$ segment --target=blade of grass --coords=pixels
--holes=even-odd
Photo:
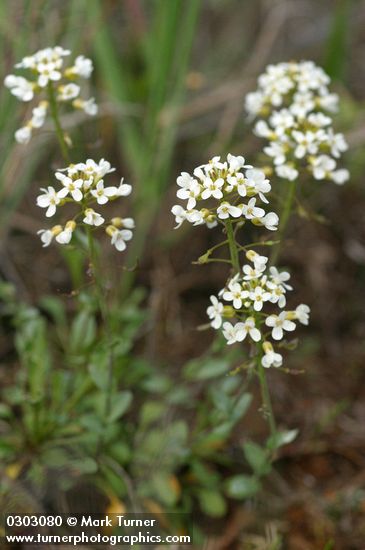
[[[348,35],[350,27],[350,19],[352,0],[337,0],[337,4],[334,10],[330,31],[327,43],[324,63],[324,67],[327,73],[334,79],[339,80],[343,80],[346,66],[346,60],[348,52]]]
[[[105,20],[104,14],[99,0],[89,0],[88,5],[89,20],[93,27],[93,45],[97,63],[97,67],[101,77],[106,83],[114,99],[122,103],[130,101],[129,96],[126,75],[128,68],[124,66],[114,44],[110,27]],[[134,121],[130,119],[123,119],[123,121],[119,126],[120,141],[123,146],[127,159],[133,174],[137,174],[141,153],[141,142],[139,133]]]
[[[201,0],[192,0],[183,5],[178,4],[183,12],[178,14],[179,32],[174,31],[166,34],[163,41],[164,47],[160,54],[165,55],[164,48],[166,48],[167,34],[170,41],[168,48],[173,52],[173,56],[169,55],[169,66],[167,70],[166,57],[162,65],[164,73],[163,84],[153,78],[150,82],[158,87],[159,101],[164,98],[163,102],[159,104],[159,109],[155,112],[150,126],[149,147],[145,154],[145,162],[143,166],[143,182],[149,182],[138,188],[136,195],[136,204],[137,208],[136,217],[138,229],[129,250],[129,258],[132,263],[141,255],[155,215],[162,196],[166,189],[176,143],[177,131],[177,115],[184,96],[186,76],[201,3]],[[127,291],[133,279],[133,273],[128,272],[123,279],[123,293]],[[171,31],[174,25],[176,12],[172,11]],[[167,114],[165,122],[161,125],[161,112]],[[151,108],[155,110],[157,104],[154,98]],[[169,23],[164,12],[164,22],[168,27]],[[158,64],[160,58],[156,57],[152,62]],[[151,88],[149,97],[153,97],[154,89]],[[156,32],[161,32],[160,27],[155,25]],[[157,73],[159,69],[154,69],[151,74]],[[168,81],[172,84],[167,88]]]

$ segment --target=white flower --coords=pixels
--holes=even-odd
[[[331,176],[331,180],[335,182],[336,184],[341,185],[343,184],[349,179],[350,175],[348,170],[346,169],[340,169],[332,172]]]
[[[292,133],[293,138],[298,143],[294,151],[294,155],[298,158],[303,158],[307,154],[315,154],[318,149],[318,141],[315,133],[310,131],[304,133],[299,131],[294,130]]]
[[[59,86],[57,99],[60,101],[67,101],[75,99],[79,94],[80,92],[80,86],[74,83],[70,83],[63,86]]]
[[[256,342],[261,339],[261,335],[259,330],[255,327],[255,323],[254,318],[250,317],[244,322],[239,322],[234,325],[228,322],[223,323],[223,335],[227,340],[227,344],[230,345],[237,342],[242,342],[246,338],[247,334],[250,334],[251,338]]]
[[[295,121],[292,113],[287,109],[283,109],[279,111],[274,111],[269,120],[272,127],[275,128],[275,136],[282,136],[286,130],[295,127]],[[273,137],[273,132],[269,127],[264,121],[259,121],[256,125],[257,130],[256,134],[262,137]]]
[[[309,323],[309,319],[310,309],[308,305],[304,304],[299,304],[301,305],[298,305],[295,311],[295,316],[301,324],[308,325]]]
[[[102,178],[105,174],[111,173],[115,171],[115,168],[111,167],[111,166],[110,162],[102,158],[97,165],[91,158],[86,161],[86,165],[88,166],[88,162],[93,163],[94,162],[95,172],[98,176]],[[122,182],[124,178],[122,178],[120,183],[122,184]]]
[[[45,63],[39,63],[37,66],[37,70],[39,75],[38,78],[38,85],[43,88],[47,86],[50,81],[56,81],[60,80],[62,75],[58,69],[56,64],[52,62]]]
[[[269,287],[271,291],[271,295],[270,302],[273,303],[277,303],[280,308],[281,308],[285,307],[286,303],[286,298],[285,293],[286,291],[284,287],[280,285],[271,284],[269,280],[267,283],[268,289]]]
[[[334,133],[333,129],[329,128],[327,132],[325,141],[329,146],[331,150],[331,154],[336,158],[340,157],[342,152],[344,152],[348,149],[348,145],[342,133]]]
[[[48,106],[48,102],[44,101],[42,101],[37,107],[33,108],[32,113],[32,117],[30,123],[33,128],[40,128],[44,124],[47,113]]]
[[[15,133],[15,138],[18,143],[25,144],[29,143],[30,140],[32,135],[32,127],[29,125],[18,129]]]
[[[209,318],[210,320],[211,318],[211,325],[214,329],[218,329],[221,327],[222,323],[222,319],[223,309],[224,307],[222,303],[218,301],[218,300],[213,294],[210,298],[212,305],[207,308],[207,314]]]
[[[203,184],[202,199],[206,200],[211,197],[213,197],[220,200],[223,196],[222,189],[224,181],[221,177],[214,181],[208,177],[204,179]],[[200,191],[200,185],[198,188],[198,196]]]
[[[277,165],[284,164],[286,160],[286,155],[287,149],[285,145],[281,143],[274,141],[268,146],[264,147],[264,151],[266,154],[274,159],[274,164]]]
[[[85,210],[85,216],[83,220],[84,223],[89,225],[98,226],[102,225],[103,224],[105,220],[104,219],[99,213],[95,212],[92,208],[89,208]]]
[[[187,205],[187,209],[189,210],[193,209],[196,205],[196,200],[199,195],[201,191],[201,187],[196,180],[192,180],[189,187],[183,187],[177,191],[177,198],[188,200]]]
[[[96,186],[96,189],[91,189],[91,193],[96,199],[98,204],[102,205],[107,203],[111,197],[115,197],[118,193],[117,188],[113,186],[105,188],[103,180],[99,180]]]
[[[129,229],[134,229],[135,227],[135,222],[133,218],[124,218],[122,219],[121,220],[121,224],[124,228]],[[112,222],[113,224],[113,219]]]
[[[122,251],[126,249],[126,242],[130,240],[131,240],[133,235],[131,230],[125,229],[118,230],[116,227],[112,234],[111,239],[111,243],[118,251]]]
[[[76,57],[74,66],[71,70],[76,74],[77,74],[83,78],[88,78],[90,77],[93,70],[93,65],[91,60],[87,58],[82,55],[80,55]]]
[[[270,368],[271,366],[275,367],[279,367],[282,365],[283,359],[281,355],[275,352],[271,343],[269,342],[264,342],[263,346],[265,354],[262,358],[261,362],[264,367],[266,368]]]
[[[241,284],[237,282],[233,278],[228,284],[228,290],[224,290],[223,297],[226,301],[232,301],[234,309],[241,309],[243,301],[249,296],[249,292],[247,290],[243,290]]]
[[[243,265],[243,271],[244,275],[243,279],[247,281],[253,280],[259,278],[261,275],[265,268],[264,267],[263,269],[261,265],[260,268],[256,267],[254,268],[248,264]]]
[[[252,339],[253,341],[258,342],[261,338],[261,334],[259,330],[255,326],[255,319],[252,317],[248,317],[244,322],[244,326],[243,330],[247,332]]]
[[[77,163],[77,164],[67,168],[68,176],[79,171],[84,172],[87,176],[94,177],[99,179],[103,178],[107,174],[115,171],[115,168],[112,168],[110,163],[104,159],[101,159],[98,164],[92,159],[87,159],[85,163]]]
[[[266,227],[266,229],[274,231],[277,230],[278,222],[279,224],[279,218],[277,214],[273,212],[269,212],[262,218],[260,218],[260,222]]]
[[[87,100],[83,100],[79,98],[78,98],[74,100],[72,104],[75,108],[83,110],[85,113],[91,116],[95,116],[98,112],[98,107],[96,103],[95,102],[95,98],[91,98]]]
[[[189,189],[192,184],[196,181],[190,174],[186,172],[182,172],[180,176],[177,179],[177,185],[183,188],[185,188]]]
[[[116,196],[121,197],[130,195],[132,191],[132,186],[129,184],[122,183],[124,182],[124,178],[122,178],[120,182],[119,186],[116,190]]]
[[[10,89],[11,93],[21,101],[28,102],[32,100],[34,96],[34,91],[33,84],[23,77],[13,75],[9,75],[5,77],[4,83],[6,87]]]
[[[77,224],[73,221],[68,221],[70,222],[67,222],[65,227],[61,232],[57,234],[55,238],[58,243],[61,244],[69,244],[72,238],[73,232]]]
[[[179,228],[182,224],[187,218],[187,212],[182,206],[178,205],[174,205],[171,209],[172,214],[175,216],[175,220],[176,224],[175,228]]]
[[[245,103],[246,109],[249,113],[254,114],[258,114],[262,108],[264,103],[264,99],[263,95],[259,92],[252,92],[246,95]]]
[[[232,172],[236,172],[238,171],[245,166],[245,158],[242,156],[235,156],[231,154],[227,154],[227,159],[229,166],[229,171]],[[250,166],[246,165],[246,168],[250,168]]]
[[[260,218],[261,218],[265,215],[265,211],[261,208],[255,206],[256,204],[256,198],[251,198],[248,203],[247,205],[242,205],[242,212],[247,219]]]
[[[55,214],[56,210],[56,206],[60,203],[60,199],[54,188],[52,186],[48,186],[47,189],[41,188],[44,193],[37,197],[37,205],[43,208],[47,208],[46,215],[47,217],[51,217]]]
[[[272,282],[276,285],[281,285],[288,290],[292,290],[291,286],[287,284],[287,281],[290,280],[290,275],[289,273],[285,271],[279,272],[277,268],[275,266],[271,266],[269,269]]]
[[[269,126],[266,121],[262,120],[260,120],[256,122],[256,123],[253,130],[253,133],[259,137],[268,138],[276,138],[276,136],[272,129]]]
[[[271,190],[271,186],[263,171],[256,169],[251,169],[246,171],[246,183],[248,187],[254,188],[260,197],[263,202],[268,203],[268,201],[264,195],[264,194],[269,192]]]
[[[332,158],[327,155],[321,155],[318,157],[314,158],[312,162],[313,170],[313,175],[315,179],[320,180],[331,177],[331,173],[333,172],[336,167],[336,161]]]
[[[330,125],[332,122],[331,118],[327,116],[321,112],[317,112],[315,113],[311,113],[308,117],[308,122],[309,122],[313,125],[319,127],[324,127]]]
[[[228,346],[235,343],[243,341],[247,333],[244,328],[244,323],[237,323],[234,325],[226,321],[223,325],[223,334],[227,341]]]
[[[293,99],[293,103],[289,107],[291,113],[300,119],[305,118],[310,111],[315,107],[315,104],[311,93],[296,93]]]
[[[55,175],[56,178],[62,182],[63,188],[58,193],[59,198],[65,198],[69,194],[71,195],[74,201],[79,202],[83,199],[83,194],[81,190],[83,186],[84,182],[81,178],[74,180],[67,176],[59,172],[58,171]]]
[[[263,307],[264,302],[270,300],[271,297],[270,293],[266,291],[266,290],[259,286],[257,286],[254,290],[254,291],[250,293],[250,299],[254,302],[254,306],[253,306],[255,311],[261,311]]]
[[[83,102],[83,109],[85,113],[91,116],[95,116],[98,112],[98,107],[96,103],[95,102],[95,98],[91,98]]]
[[[331,112],[336,112],[338,108],[338,99],[339,99],[337,94],[327,94],[317,99],[319,106]]]
[[[218,218],[223,219],[228,219],[229,217],[230,216],[236,218],[240,217],[242,214],[242,210],[239,208],[235,206],[231,205],[227,202],[223,202],[217,209],[217,212]]]
[[[258,272],[262,272],[265,271],[267,262],[268,262],[268,257],[262,256],[252,250],[250,250],[246,252],[246,257],[251,261],[254,263],[255,270]]]
[[[287,180],[292,181],[296,179],[297,178],[299,174],[298,170],[291,165],[287,164],[283,164],[275,167],[275,171],[278,176]]]
[[[45,230],[44,229],[37,231],[37,234],[40,235],[41,240],[43,244],[42,246],[44,247],[48,247],[51,243],[55,235],[54,234],[52,230]]]
[[[295,323],[287,318],[287,312],[283,311],[278,315],[271,315],[266,318],[265,322],[268,327],[272,327],[272,338],[275,340],[281,340],[284,334],[283,331],[292,331],[296,329]]]

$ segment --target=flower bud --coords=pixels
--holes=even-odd
[[[117,232],[117,228],[113,225],[108,225],[105,230],[108,235],[111,236],[115,233],[116,230]]]
[[[119,228],[123,226],[123,221],[121,217],[115,217],[111,219],[111,223],[114,227]]]
[[[252,250],[250,250],[246,252],[246,258],[251,261],[254,261],[254,258],[258,256],[258,254],[254,251]]]
[[[286,318],[289,320],[293,320],[297,319],[297,316],[295,311],[287,311],[286,314]]]
[[[66,222],[65,229],[69,229],[73,232],[76,227],[76,222],[73,220],[71,220]]]
[[[263,173],[264,171],[265,176],[269,176],[268,177],[273,175],[273,168],[270,166],[264,166],[262,169]]]
[[[51,231],[54,236],[56,236],[60,233],[61,233],[63,229],[61,225],[56,225],[51,228]]]
[[[236,313],[234,308],[231,306],[225,305],[223,309],[223,317],[227,318],[231,318],[235,316]]]
[[[265,341],[263,344],[263,349],[265,353],[268,353],[273,351],[273,347],[271,343],[269,341]]]

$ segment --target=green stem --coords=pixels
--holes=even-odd
[[[239,256],[237,244],[235,240],[233,228],[232,223],[229,218],[225,223],[225,225],[227,236],[228,243],[229,247],[232,266],[235,272],[240,272]]]
[[[286,229],[290,216],[295,196],[297,183],[294,179],[293,181],[287,181],[284,187],[284,195],[282,195],[283,201],[282,208],[280,213],[278,235],[278,243],[273,247],[272,252],[270,259],[270,262],[273,266],[277,262],[280,252],[285,234]]]
[[[105,390],[105,398],[103,414],[102,414],[104,426],[106,428],[109,415],[111,411],[113,383],[114,362],[112,346],[110,341],[111,329],[109,318],[99,272],[98,265],[98,256],[96,251],[91,227],[87,226],[88,245],[90,257],[90,263],[94,278],[98,304],[101,314],[106,335],[108,340],[109,353],[108,362],[107,382]],[[103,441],[103,434],[101,434],[97,447],[97,455],[101,449]]]
[[[64,133],[61,126],[59,118],[57,101],[55,95],[55,91],[52,82],[48,82],[48,95],[51,115],[53,119],[54,124],[56,133],[59,143],[63,157],[66,163],[70,165],[70,157],[68,147],[65,138]]]
[[[271,401],[270,394],[267,382],[265,370],[261,363],[262,350],[260,346],[260,352],[258,358],[258,375],[260,383],[262,399],[264,407],[265,416],[267,416],[270,428],[271,436],[276,439],[276,424]]]
[[[269,388],[267,382],[265,370],[261,362],[263,350],[262,349],[262,344],[258,343],[257,346],[257,373],[259,378],[262,398],[265,414],[268,418],[270,428],[270,432],[274,439],[276,437],[276,424],[270,397]],[[240,272],[239,255],[239,246],[236,242],[233,228],[231,220],[229,218],[225,223],[226,230],[229,247],[232,266],[236,272]]]

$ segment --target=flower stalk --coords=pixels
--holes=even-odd
[[[276,423],[275,419],[268,385],[265,370],[261,363],[262,355],[262,347],[261,343],[256,343],[256,356],[255,360],[256,364],[256,370],[260,385],[263,406],[264,414],[264,418],[268,420],[271,435],[274,439],[276,436]],[[229,247],[231,264],[235,274],[240,272],[239,249],[234,234],[232,223],[229,218],[225,223],[228,243]]]
[[[104,435],[104,431],[107,426],[109,415],[110,417],[113,390],[114,368],[114,359],[112,345],[110,338],[111,332],[111,326],[108,309],[101,279],[99,267],[99,259],[91,227],[87,227],[87,236],[89,259],[89,263],[95,286],[98,306],[102,319],[108,347],[108,363],[107,382],[105,390],[105,394],[104,405],[102,413],[103,430],[100,434],[96,451],[98,455],[101,451]]]
[[[278,242],[272,249],[272,253],[270,257],[270,262],[272,266],[276,264],[280,254],[285,236],[288,223],[291,216],[294,201],[296,193],[297,185],[296,180],[287,180],[283,186],[284,192],[282,195],[283,202],[279,217],[278,238]]]
[[[225,225],[230,254],[232,266],[235,273],[238,273],[240,269],[239,258],[239,251],[236,242],[232,223],[229,218],[225,223]]]
[[[261,349],[257,357],[257,372],[260,384],[262,400],[263,404],[265,419],[267,416],[271,435],[275,440],[277,431],[276,428],[276,423],[271,400],[269,388],[267,381],[265,369],[262,365],[261,360],[261,354],[262,356]]]
[[[50,80],[47,87],[50,109],[51,116],[53,120],[54,125],[56,134],[60,147],[63,157],[66,163],[70,164],[71,160],[70,159],[69,149],[67,145],[60,121],[59,116],[57,103],[54,89],[53,84]]]

